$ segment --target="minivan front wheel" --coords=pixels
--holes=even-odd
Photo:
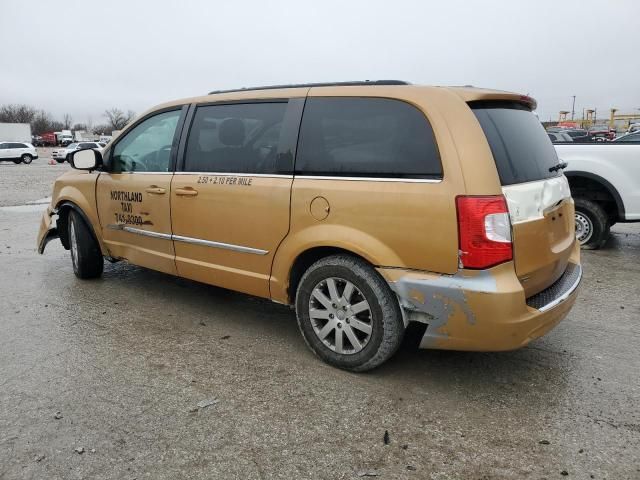
[[[104,260],[98,243],[87,225],[81,216],[76,211],[70,211],[68,219],[68,229],[69,243],[74,274],[79,278],[86,279],[96,278],[102,275],[104,264]]]
[[[610,227],[609,219],[603,208],[597,203],[582,197],[578,197],[574,199],[575,203],[575,221],[576,237],[583,249],[597,249],[604,245],[609,235]]]
[[[360,372],[375,368],[391,357],[399,347],[405,331],[398,301],[386,282],[369,264],[358,258],[345,255],[336,255],[321,259],[309,267],[299,283],[296,298],[296,311],[299,328],[306,342],[313,352],[326,362],[339,368]]]

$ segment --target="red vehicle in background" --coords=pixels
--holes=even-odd
[[[40,143],[44,146],[56,146],[57,144],[57,138],[54,132],[45,132],[40,135],[40,139],[39,143]]]
[[[588,128],[588,134],[592,137],[594,141],[605,141],[612,140],[615,136],[615,132],[610,129],[608,125],[594,125]]]

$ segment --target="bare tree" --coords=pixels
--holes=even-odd
[[[72,130],[75,131],[87,131],[87,127],[85,124],[81,123],[77,123],[73,125]]]
[[[71,127],[72,121],[72,117],[68,113],[64,115],[63,119],[63,123],[64,129],[70,129]]]
[[[111,135],[111,133],[113,129],[111,125],[108,125],[105,124],[101,125],[95,125],[91,130],[91,132],[95,135],[100,135],[104,134]]]
[[[39,110],[35,112],[32,122],[31,120],[31,126],[33,134],[40,134],[45,132],[56,131],[63,129],[63,125],[61,122],[55,121],[49,113],[43,110]]]
[[[31,123],[35,116],[36,111],[33,107],[23,104],[11,104],[7,105],[0,106],[0,122],[9,123]]]
[[[107,119],[110,126],[111,130],[121,130],[125,126],[132,120],[136,113],[130,110],[126,114],[121,110],[117,108],[113,108],[105,111],[104,115]]]

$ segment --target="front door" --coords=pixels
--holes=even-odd
[[[167,273],[176,274],[172,239],[170,208],[171,182],[179,135],[178,128],[183,110],[178,109],[160,113],[147,118],[131,129],[116,141],[106,159],[108,172],[101,173],[97,182],[97,203],[103,238],[111,256],[127,260],[131,263]]]
[[[183,170],[174,176],[171,197],[173,236],[178,274],[188,278],[264,297],[269,297],[269,279],[273,257],[277,248],[289,230],[289,208],[293,159],[297,129],[295,118],[301,113],[301,101],[275,102],[222,104],[197,107],[186,145]]]

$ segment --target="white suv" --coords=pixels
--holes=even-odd
[[[84,149],[96,149],[101,151],[105,144],[101,144],[98,142],[78,142],[76,143],[72,143],[65,148],[61,148],[57,150],[52,151],[52,158],[59,163],[64,163],[62,162],[68,161],[69,155],[73,152],[77,150]]]
[[[37,150],[32,144],[20,142],[0,142],[0,161],[13,161],[17,164],[21,163],[30,164],[32,160],[38,158]]]

